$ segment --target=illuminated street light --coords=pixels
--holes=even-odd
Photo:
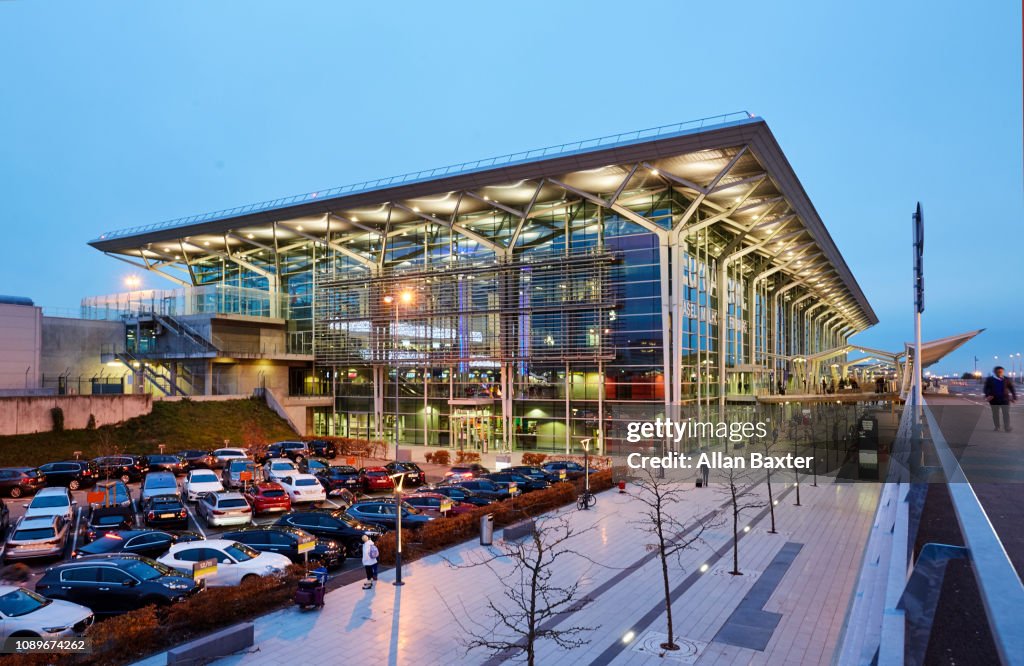
[[[138,289],[141,284],[141,279],[138,275],[130,274],[124,278],[124,283],[126,287],[132,290]]]

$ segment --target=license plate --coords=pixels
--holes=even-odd
[[[162,519],[166,519],[175,518],[176,516],[175,514],[171,513],[165,513],[163,514],[159,514],[158,517]]]

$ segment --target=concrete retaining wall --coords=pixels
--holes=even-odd
[[[152,412],[152,397],[145,394],[131,395],[89,395],[0,397],[0,436],[53,431],[52,408],[59,407],[63,410],[65,429],[86,429],[90,415],[94,415],[97,427],[118,423]]]

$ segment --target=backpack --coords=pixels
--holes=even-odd
[[[371,544],[369,551],[369,554],[372,559],[379,559],[379,550],[375,544]]]

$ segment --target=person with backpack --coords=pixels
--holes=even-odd
[[[1003,428],[1007,433],[1012,430],[1009,419],[1009,405],[1017,399],[1015,388],[1011,378],[1005,376],[1003,367],[996,366],[992,375],[987,378],[984,385],[984,394],[991,407],[994,430],[1000,431],[1000,411],[1002,415]]]
[[[378,565],[379,551],[376,545],[367,534],[362,536],[362,563],[364,567],[366,575],[366,581],[363,586],[363,589],[372,589],[377,580],[378,574]]]

